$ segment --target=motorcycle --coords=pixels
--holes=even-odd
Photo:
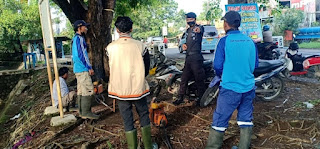
[[[176,67],[176,62],[171,60],[166,60],[164,61],[159,61],[159,63],[149,72],[153,72],[154,73],[149,73],[154,75],[153,80],[149,81],[150,91],[152,96],[156,97],[158,96],[162,88],[165,86],[169,94],[177,95],[180,88],[181,77],[183,72]],[[206,86],[208,86],[214,76],[214,72],[212,67],[212,63],[214,63],[210,60],[207,60],[203,62],[203,64],[205,71],[206,76],[205,81]],[[190,97],[196,97],[196,87],[195,82],[196,81],[192,80],[188,82],[188,86],[187,88],[186,95]]]
[[[270,60],[272,60],[279,59],[279,58],[281,54],[279,50],[277,49],[278,47],[278,42],[274,43],[270,43],[266,42],[267,43],[258,43],[256,44],[258,49],[259,57],[259,59]]]
[[[299,46],[295,43],[291,43],[289,48],[286,51],[285,56],[284,56],[289,63],[287,70],[285,74],[286,77],[295,76],[305,76],[311,78],[319,78],[320,76],[320,56],[318,55],[313,55],[305,57],[298,53]]]
[[[254,73],[255,79],[256,90],[257,95],[262,97],[262,100],[267,101],[271,101],[278,97],[279,95],[282,91],[284,87],[284,85],[281,72],[282,72],[286,69],[288,64],[286,60],[284,59],[280,59],[282,60],[259,60],[259,67],[255,69]],[[219,88],[221,79],[219,77],[215,77],[210,84],[200,101],[200,105],[201,107],[205,107],[209,105],[214,99],[216,99],[219,93]]]

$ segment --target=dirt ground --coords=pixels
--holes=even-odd
[[[100,113],[101,117],[99,120],[94,122],[79,120],[74,125],[55,128],[50,126],[50,117],[43,116],[44,109],[51,104],[48,84],[45,71],[34,77],[38,78],[28,86],[20,96],[17,96],[13,104],[15,109],[11,111],[12,116],[19,113],[23,113],[21,117],[15,120],[9,120],[5,123],[0,125],[0,148],[11,147],[25,136],[29,132],[35,132],[34,137],[29,141],[23,144],[20,148],[46,148],[50,149],[54,148],[58,149],[65,148],[74,149],[83,147],[90,148],[112,148],[121,149],[126,148],[126,144],[121,116],[118,110],[114,113],[109,110]],[[252,138],[252,148],[320,148],[320,130],[319,120],[320,104],[319,84],[287,80],[286,79],[284,92],[276,100],[269,102],[265,102],[256,97],[254,104],[254,132]],[[167,133],[174,149],[201,149],[205,147],[207,140],[213,112],[215,108],[215,104],[202,108],[195,106],[193,102],[190,102],[177,107],[170,104],[165,108],[169,123],[167,127]],[[236,111],[230,120],[230,125],[225,135],[223,147],[229,149],[239,141],[239,129],[236,123]],[[153,140],[163,149],[167,148],[163,142],[158,128],[152,127]],[[159,98],[168,103],[172,102],[172,96],[167,94],[164,90]],[[308,101],[316,105],[311,109],[307,108],[302,102]],[[139,130],[139,123],[137,114],[135,113],[136,126]],[[74,76],[70,77],[68,84],[74,84]],[[138,130],[139,139],[141,135]]]

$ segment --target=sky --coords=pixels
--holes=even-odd
[[[175,0],[178,4],[178,12],[181,8],[182,9],[186,12],[193,12],[197,14],[198,17],[200,14],[203,10],[202,6],[204,1],[206,0]]]
[[[202,6],[205,0],[175,0],[178,4],[178,12],[181,8],[182,9],[186,12],[193,12],[197,14],[199,16],[200,14],[203,10]],[[224,5],[227,4],[227,0],[221,0],[220,7],[224,12]]]

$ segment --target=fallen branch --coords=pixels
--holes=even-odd
[[[67,127],[65,127],[65,128],[54,135],[47,140],[42,143],[38,148],[41,148],[47,144],[51,142],[55,139],[59,137],[61,135],[67,133],[71,131],[77,127],[81,124],[82,124],[84,120],[83,119],[79,119],[76,121],[77,122]]]
[[[204,121],[208,123],[212,123],[211,122],[200,117],[196,115],[186,111],[183,111],[186,113],[192,116]],[[165,103],[167,105],[173,106],[173,107],[177,108],[174,104],[164,101],[162,102]]]
[[[183,111],[186,113],[192,116],[204,121],[208,123],[212,123],[212,122],[204,119],[194,114],[190,113],[186,111]]]
[[[274,121],[274,118],[266,114],[262,114],[271,120]]]
[[[279,140],[280,137],[281,139],[284,138],[288,140],[288,142],[294,142],[292,141],[299,142],[309,143],[310,145],[311,141],[303,139],[298,138],[294,138],[279,134],[276,135],[269,138],[270,141],[271,139],[276,137],[277,139],[275,140]]]
[[[188,128],[201,129],[206,129],[204,128],[193,126],[183,126],[175,125],[171,125],[177,127]]]
[[[61,148],[59,149],[64,149],[64,148],[61,144],[54,142],[56,143],[52,143],[55,145],[59,147]]]
[[[291,143],[287,145],[296,145],[300,147],[302,148],[300,149],[303,149],[302,142],[297,142],[299,143]]]
[[[181,142],[180,143],[180,139],[178,139],[178,142],[183,149],[183,146]]]
[[[121,135],[115,134],[113,133],[103,129],[97,128],[91,125],[88,125],[90,128],[101,132],[110,134],[111,135],[119,137]]]
[[[265,139],[260,146],[262,146],[266,143],[268,139]]]
[[[193,140],[196,140],[201,142],[202,146],[204,146],[204,145],[201,139],[197,137],[195,138],[193,138]],[[190,136],[191,140],[192,138]]]

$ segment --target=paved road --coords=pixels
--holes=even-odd
[[[169,48],[167,49],[166,50],[166,54],[167,58],[172,59],[185,59],[185,52],[182,54],[181,52],[180,54],[178,48]],[[213,59],[214,55],[215,54],[211,53],[209,51],[207,52],[202,52],[203,55],[205,59]]]
[[[184,59],[185,57],[185,53],[179,53],[179,52],[178,48],[169,48],[167,49],[166,50],[166,54],[167,58],[172,59]],[[320,49],[299,49],[299,53],[303,53],[301,54],[305,56],[314,55],[320,55]],[[202,52],[205,59],[213,59],[214,57],[214,53],[210,53],[209,51],[207,52]],[[283,54],[286,52],[284,51],[288,48],[281,48],[280,50],[282,53]]]

